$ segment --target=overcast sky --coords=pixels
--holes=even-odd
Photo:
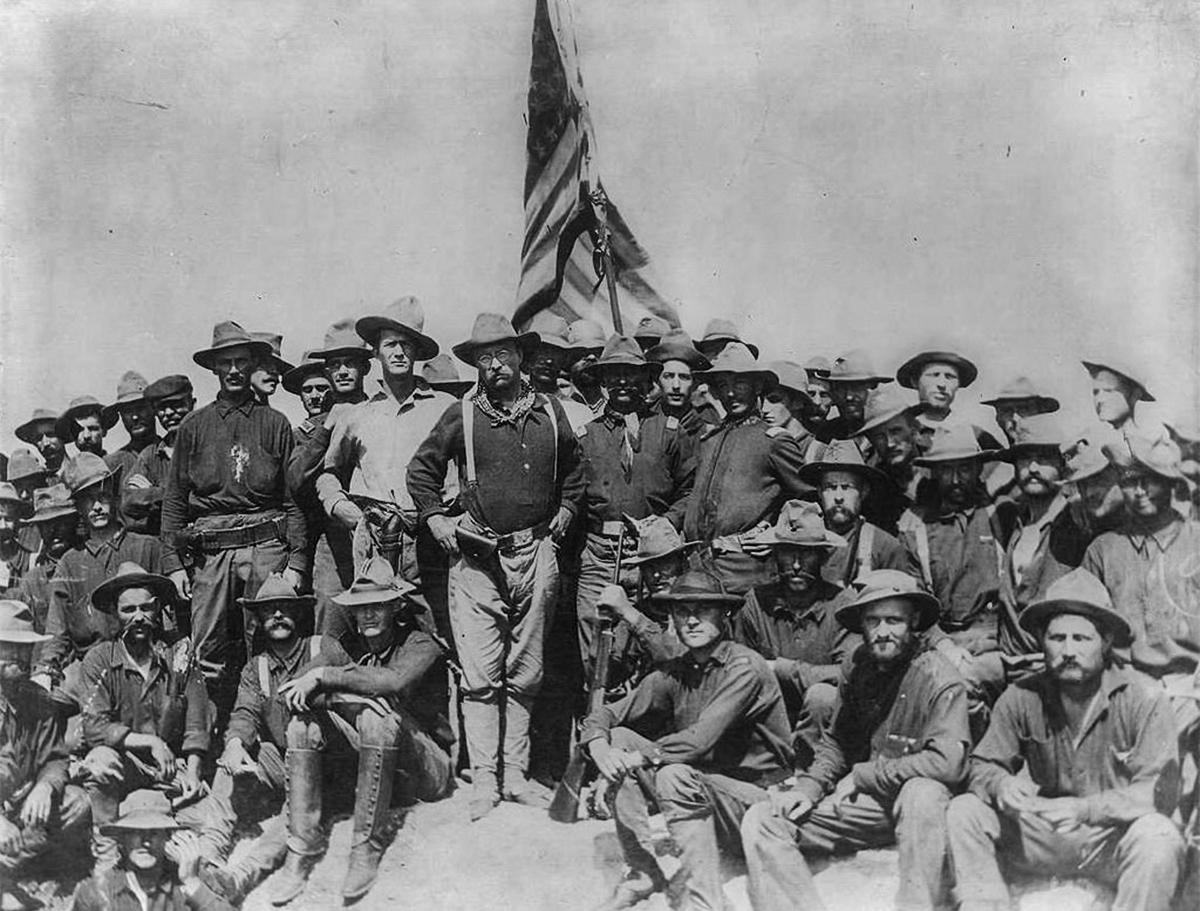
[[[714,315],[734,316],[769,358],[869,348],[889,372],[934,333],[951,339],[983,368],[972,394],[991,392],[1018,369],[1043,379],[1074,407],[1086,408],[1087,382],[1078,357],[1114,352],[1141,367],[1168,414],[1195,413],[1200,345],[1197,311],[1197,29],[1183,2],[864,2],[575,0],[578,41],[606,185],[651,255],[658,284],[694,334]],[[146,2],[8,2],[0,11],[1,319],[0,447],[12,448],[11,429],[39,404],[59,409],[84,391],[111,401],[121,372],[190,372],[207,398],[214,388],[190,359],[222,318],[284,333],[285,355],[296,360],[338,316],[369,312],[408,292],[425,302],[428,330],[447,346],[465,336],[478,310],[513,308],[522,239],[523,123],[533,0]]]

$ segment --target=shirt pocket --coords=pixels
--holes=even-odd
[[[247,490],[261,498],[272,498],[279,494],[281,485],[282,469],[281,461],[275,454],[268,451],[259,444],[249,447],[249,453],[244,470],[244,484]]]
[[[1043,791],[1058,792],[1058,772],[1064,765],[1058,758],[1058,741],[1051,733],[1039,733],[1027,735],[1021,742],[1021,751],[1032,779],[1042,787]]]

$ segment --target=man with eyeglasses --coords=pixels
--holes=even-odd
[[[178,428],[183,420],[196,406],[191,381],[185,375],[168,375],[157,380],[146,387],[143,394],[163,430],[163,436],[139,454],[132,468],[123,479],[123,510],[128,519],[127,525],[131,530],[158,536],[160,528],[163,494]]]
[[[478,370],[478,389],[446,410],[408,465],[408,488],[422,521],[449,557],[450,618],[462,674],[464,730],[473,766],[472,819],[481,819],[502,799],[535,806],[548,804],[548,793],[526,780],[530,756],[529,731],[530,708],[543,683],[543,644],[560,587],[556,548],[582,507],[585,487],[578,441],[558,400],[535,392],[521,377],[521,366],[540,342],[536,332],[517,333],[508,319],[500,314],[482,313],[476,320],[471,337],[453,348],[455,355]],[[443,498],[447,469],[457,464],[463,514],[452,518]]]
[[[456,400],[449,394],[432,389],[414,370],[416,361],[427,361],[440,353],[438,343],[424,333],[424,310],[416,297],[403,297],[378,314],[358,319],[355,331],[372,350],[381,372],[377,390],[366,401],[333,411],[330,421],[330,440],[316,489],[325,512],[332,522],[353,534],[354,565],[361,567],[370,556],[383,556],[401,578],[422,590],[442,636],[450,637],[446,599],[446,556],[419,521],[415,505],[403,481],[408,462],[447,408]],[[321,632],[344,639],[350,628],[350,613],[334,604],[327,607]]]

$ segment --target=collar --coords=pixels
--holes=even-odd
[[[252,393],[236,399],[229,397],[222,393],[217,396],[214,404],[219,415],[225,417],[233,410],[237,410],[247,416],[260,404]]]
[[[159,640],[154,640],[151,645],[150,664],[151,675],[156,668],[166,670],[170,667],[166,654],[166,646]],[[132,671],[140,676],[141,671],[136,662],[129,653],[124,641],[119,634],[114,640],[114,644],[119,648],[120,666],[124,669]]]
[[[99,555],[105,548],[109,548],[115,551],[119,549],[128,530],[121,526],[112,537],[102,541],[97,541],[89,537],[84,543],[84,547],[91,556],[95,557]]]
[[[1023,528],[1035,528],[1041,531],[1047,528],[1054,522],[1067,506],[1067,499],[1060,490],[1055,496],[1043,516],[1035,522],[1023,522]],[[1022,505],[1021,510],[1024,518],[1028,521],[1029,513],[1028,505]]]
[[[397,400],[392,391],[385,381],[381,379],[376,380],[378,388],[374,394],[367,400],[374,403],[390,401],[396,404],[397,413],[401,413],[414,407],[417,402],[434,398],[436,394],[423,378],[414,376],[415,385],[410,395],[402,401]]]
[[[622,428],[625,426],[624,415],[614,411],[606,407],[599,420],[611,429]],[[634,413],[640,421],[645,421],[654,414],[653,410],[649,408],[644,407]]]
[[[135,447],[133,439],[131,439],[117,451],[128,452],[137,455],[145,448],[156,445],[161,441],[159,436],[156,433],[151,436],[150,442]]]
[[[819,619],[820,609],[834,598],[842,590],[819,577],[814,584],[799,600],[799,606],[789,603],[787,591],[781,582],[772,583],[768,589],[766,603],[760,602],[760,606],[771,616],[785,615],[798,620]]]
[[[306,647],[307,638],[303,636],[297,636],[291,649],[282,657],[277,656],[275,652],[268,648],[263,649],[263,653],[267,656],[270,663],[276,666],[291,670],[303,662],[303,657],[309,653]]]
[[[1095,723],[1102,717],[1116,693],[1132,684],[1133,678],[1129,671],[1111,664],[1101,672],[1101,681],[1094,707],[1087,717],[1085,726],[1079,731],[1076,739],[1077,743],[1083,740]],[[1043,671],[1040,676],[1040,693],[1046,718],[1056,729],[1069,730],[1069,725],[1059,697],[1058,687],[1047,671]]]
[[[363,642],[364,651],[357,663],[361,665],[385,667],[389,665],[396,652],[405,642],[410,631],[408,627],[399,623],[394,623],[393,630],[393,637],[391,645],[382,652],[376,653],[371,651],[364,638],[359,640]]]
[[[1173,509],[1169,509],[1164,520],[1161,525],[1146,531],[1127,528],[1124,533],[1132,545],[1139,554],[1146,555],[1154,548],[1160,553],[1165,552],[1177,538],[1183,527],[1184,523],[1182,517]]]
[[[733,644],[729,638],[725,638],[716,646],[705,664],[700,663],[693,659],[690,651],[685,653],[682,659],[686,666],[699,669],[711,664],[722,666],[728,662]]]

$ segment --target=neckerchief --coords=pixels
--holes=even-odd
[[[476,404],[481,412],[490,420],[493,428],[508,423],[515,424],[525,417],[532,409],[536,400],[536,395],[531,385],[522,379],[520,393],[510,410],[504,411],[496,407],[491,401],[481,387],[472,395],[472,401]]]

